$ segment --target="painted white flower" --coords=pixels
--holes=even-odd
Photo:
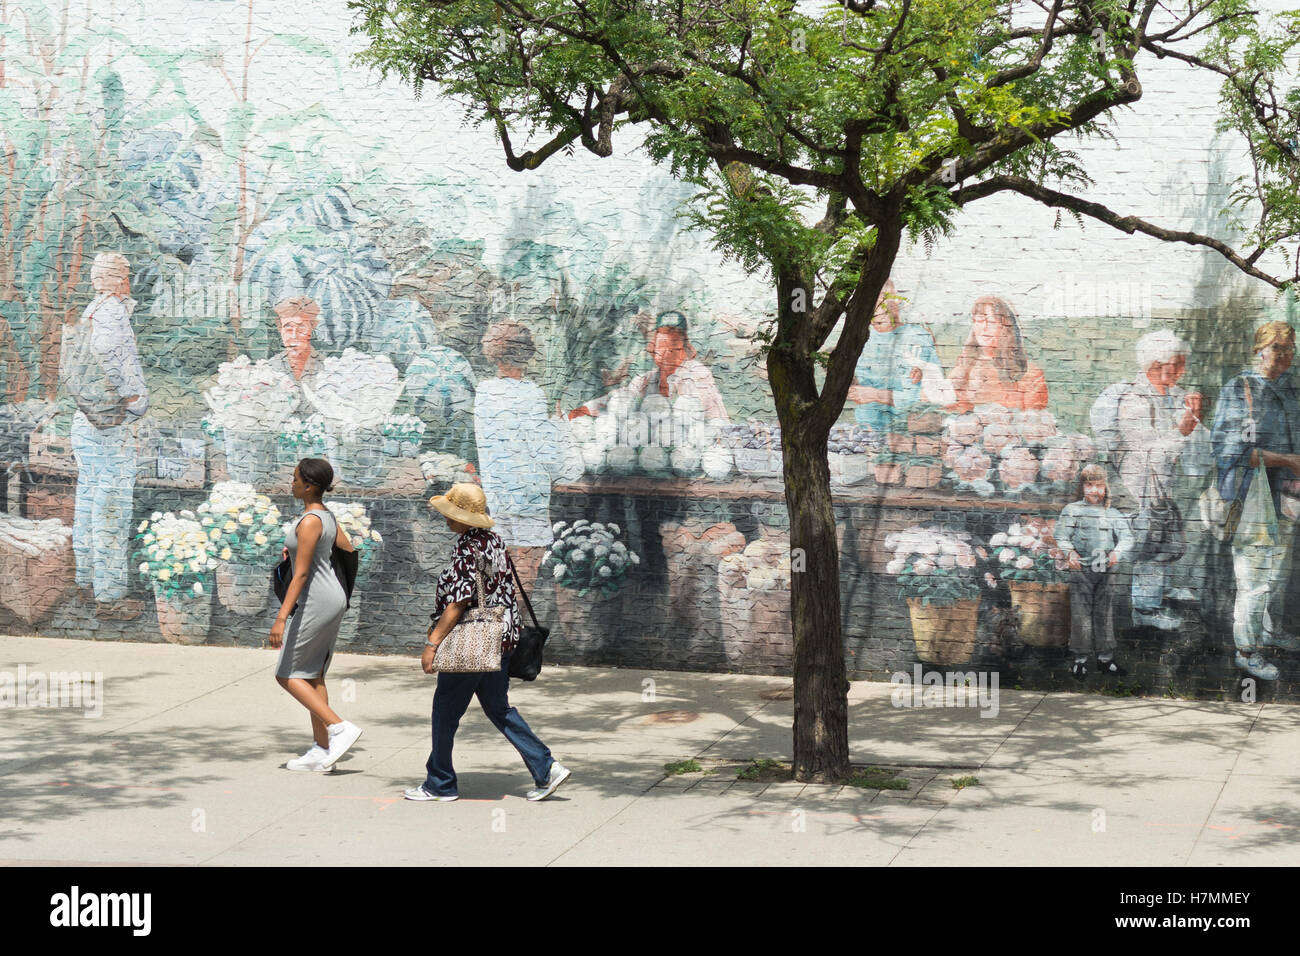
[[[181,517],[190,520],[196,520],[196,515],[192,510],[185,509],[180,512]]]
[[[160,520],[163,517],[161,512],[156,511],[152,513],[150,520],[156,522]]]
[[[1009,548],[1005,548],[999,552],[998,557],[999,561],[1004,564],[1010,564],[1017,557],[1015,552]]]
[[[172,572],[166,568],[160,568],[157,573],[157,578],[161,581],[166,581],[170,580]]]
[[[247,512],[243,512],[239,514],[238,519],[239,524],[246,526],[252,525],[253,521],[253,517],[251,513]]]
[[[561,578],[566,573],[567,569],[565,565],[561,563],[555,565],[553,572],[553,577],[557,580]]]
[[[233,552],[231,548],[227,546],[220,551],[220,560],[227,561],[231,560]]]
[[[147,521],[143,521],[138,525],[137,530],[138,533],[143,533],[148,526],[149,522]]]
[[[613,534],[617,535],[617,534],[621,533],[620,529],[618,525],[613,523],[607,525],[608,530]]]
[[[372,531],[371,534],[372,539],[377,543],[382,544],[383,540],[380,534],[376,531]]]
[[[552,530],[553,534],[557,534],[566,526],[566,522],[562,521],[558,521],[553,525]]]
[[[886,565],[886,573],[893,575],[898,575],[905,569],[905,559],[895,558]]]
[[[269,540],[265,534],[259,532],[255,534],[253,538],[255,545],[259,546],[263,546],[267,544]]]
[[[1020,570],[1028,570],[1032,568],[1034,564],[1033,559],[1026,555],[1018,558],[1015,562],[1015,567]]]
[[[139,574],[143,575],[147,574],[149,566],[147,562],[142,562],[139,566]]]
[[[639,565],[640,561],[639,557],[634,553],[629,551],[628,556],[631,561],[635,565]]]
[[[610,577],[612,573],[611,567],[607,566],[601,566],[598,571],[599,575],[603,577]]]
[[[1008,542],[1006,533],[999,532],[993,535],[989,541],[989,546],[995,548],[1003,548]]]
[[[967,552],[956,556],[956,565],[961,568],[966,569],[974,568],[976,565],[976,558],[974,554]]]
[[[937,566],[942,569],[951,570],[957,566],[957,556],[950,554],[941,554],[937,560]]]
[[[209,532],[209,536],[211,540],[215,541],[220,538],[222,533],[220,529],[214,528]]]
[[[580,549],[575,549],[569,556],[569,560],[574,563],[580,563],[586,560],[587,554]]]
[[[918,575],[925,576],[931,574],[936,568],[936,564],[925,557],[916,561],[913,565],[913,572]]]

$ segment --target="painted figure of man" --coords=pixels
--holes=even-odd
[[[1141,538],[1133,567],[1132,599],[1134,624],[1170,630],[1178,628],[1181,619],[1165,607],[1166,600],[1194,602],[1200,597],[1189,588],[1174,586],[1175,566],[1188,547],[1175,497],[1179,466],[1203,473],[1210,446],[1210,433],[1201,423],[1205,401],[1199,393],[1186,391],[1177,384],[1184,374],[1190,346],[1169,330],[1161,330],[1140,337],[1136,349],[1140,375],[1124,389],[1118,404],[1118,470],[1123,483],[1139,504],[1135,525]],[[1202,557],[1197,553],[1185,556],[1190,562]],[[1170,548],[1169,537],[1178,543]]]
[[[130,297],[128,260],[118,253],[97,255],[91,270],[91,284],[96,295],[76,324],[65,331],[61,368],[62,383],[77,403],[71,430],[71,444],[78,468],[73,536],[77,584],[94,599],[98,618],[127,620],[139,617],[141,602],[126,599],[133,496],[137,467],[137,423],[148,409],[149,398],[130,320],[136,302]]]
[[[277,324],[284,350],[273,357],[272,361],[298,385],[298,407],[292,414],[300,418],[308,417],[317,410],[306,399],[301,387],[305,380],[310,388],[321,365],[320,357],[313,344],[313,337],[319,321],[320,306],[309,296],[295,296],[281,301],[273,307],[277,317]]]
[[[706,420],[729,424],[729,416],[711,372],[697,357],[688,337],[686,317],[676,310],[658,314],[649,350],[656,367],[652,371],[642,374],[618,391],[626,392],[639,400],[651,394],[658,394],[670,399],[691,396],[700,402]],[[568,414],[570,419],[585,415],[599,415],[605,410],[609,399],[607,395],[584,404]]]
[[[1258,679],[1275,680],[1279,669],[1262,655],[1262,647],[1300,648],[1300,641],[1282,631],[1285,591],[1290,575],[1295,529],[1295,511],[1281,506],[1283,481],[1300,476],[1300,395],[1290,371],[1295,355],[1295,332],[1287,323],[1275,320],[1256,330],[1253,347],[1255,365],[1228,381],[1221,393],[1212,431],[1219,494],[1225,502],[1245,501],[1261,464],[1265,470],[1277,519],[1277,532],[1272,544],[1263,547],[1236,534],[1231,547],[1236,588],[1233,627],[1236,665]]]

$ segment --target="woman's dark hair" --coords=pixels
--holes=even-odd
[[[334,471],[328,460],[313,458],[301,459],[298,465],[299,476],[306,482],[321,489],[322,493],[333,491]]]

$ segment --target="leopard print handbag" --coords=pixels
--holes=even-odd
[[[506,607],[486,607],[484,600],[485,591],[480,566],[475,565],[476,607],[467,610],[438,647],[434,655],[433,670],[438,672],[459,673],[486,673],[501,670],[502,644],[508,628]]]

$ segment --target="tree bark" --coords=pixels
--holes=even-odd
[[[807,782],[833,782],[844,778],[850,773],[847,713],[847,681],[843,647],[839,576],[839,560],[826,451],[827,434],[782,421],[785,494],[790,523],[791,557],[791,610],[794,644],[794,711],[793,744],[795,780]]]

